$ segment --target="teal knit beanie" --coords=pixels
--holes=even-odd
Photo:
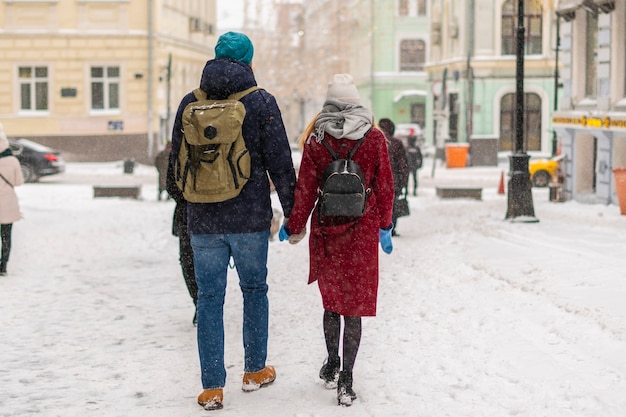
[[[254,52],[254,48],[252,43],[248,37],[245,34],[236,32],[227,32],[220,36],[215,47],[215,58],[229,58],[237,60],[249,65],[252,60]]]

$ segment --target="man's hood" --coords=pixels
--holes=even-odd
[[[217,59],[209,60],[204,67],[200,84],[200,88],[207,93],[207,98],[214,99],[225,99],[230,95],[257,85],[253,72],[250,66],[244,63],[228,58]]]

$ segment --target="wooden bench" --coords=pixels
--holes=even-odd
[[[103,197],[114,197],[131,198],[138,199],[141,193],[141,186],[93,186],[94,198]]]
[[[436,187],[436,192],[437,196],[443,199],[462,198],[468,198],[472,199],[481,200],[482,198],[482,188],[478,187]]]

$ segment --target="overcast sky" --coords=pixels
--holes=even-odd
[[[218,16],[218,30],[220,31],[242,27],[243,22],[243,0],[217,0]]]

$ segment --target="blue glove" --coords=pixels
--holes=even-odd
[[[392,252],[393,248],[391,236],[392,232],[392,227],[388,229],[380,229],[379,232],[379,239],[381,246],[383,250],[386,254],[390,254]]]
[[[279,235],[279,241],[284,241],[288,239],[290,235],[290,234],[285,227],[284,223],[280,228],[279,232],[278,237]]]

